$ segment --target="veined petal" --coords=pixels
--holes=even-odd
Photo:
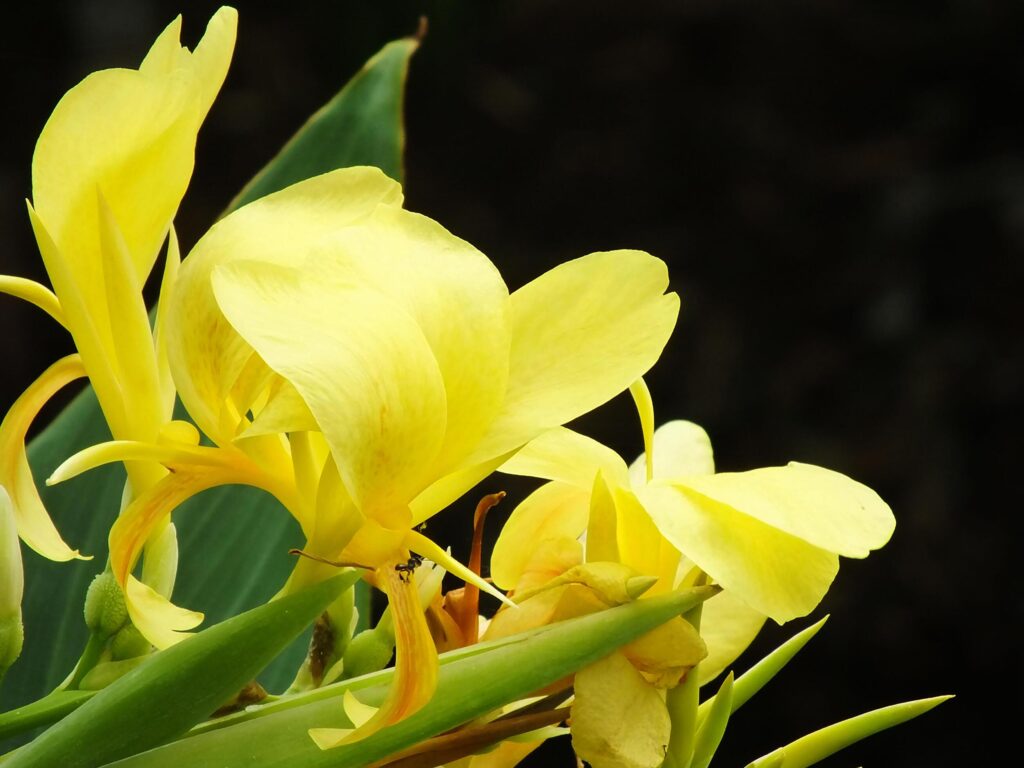
[[[56,295],[50,289],[35,281],[14,276],[0,275],[0,293],[10,295],[24,300],[43,310],[61,325],[66,327],[62,309]]]
[[[772,618],[780,624],[808,613],[820,602],[838,571],[838,556],[749,516],[731,507],[683,488],[655,482],[638,493],[640,500],[661,532],[672,544],[723,587],[752,608]]]
[[[337,230],[367,217],[380,205],[401,206],[401,187],[376,168],[358,167],[343,169],[309,179],[251,203],[225,217],[208,231],[183,263],[169,318],[168,356],[181,399],[202,430],[220,444],[234,438],[234,424],[227,431],[220,424],[226,398],[252,355],[252,349],[224,317],[214,297],[211,276],[216,267],[241,258],[278,264],[301,264]]]
[[[784,467],[771,467],[736,473],[727,473],[674,479],[674,484],[745,514],[821,548],[844,556],[862,558],[888,541],[895,527],[895,519],[889,506],[871,489],[840,473],[812,465],[793,462]]]
[[[680,420],[674,420],[661,425],[653,434],[652,448],[653,458],[653,479],[688,478],[694,476],[710,475],[714,473],[714,462],[711,442],[706,432],[698,425],[692,422]],[[646,457],[642,454],[630,467],[630,477],[635,487],[640,487],[650,479],[647,475]]]
[[[553,482],[542,486],[518,505],[503,527],[492,553],[490,571],[495,584],[504,589],[514,589],[538,546],[545,540],[565,538],[576,539],[585,531],[588,522],[590,491],[557,482]]]
[[[675,293],[664,294],[669,278],[663,261],[639,251],[615,251],[591,254],[556,267],[512,294],[512,347],[505,407],[478,449],[479,456],[498,454],[529,440],[541,432],[584,414],[626,389],[656,362],[674,327],[680,303]]]
[[[295,387],[286,381],[282,381],[263,407],[255,415],[253,422],[239,436],[246,438],[261,435],[319,431],[319,425]]]
[[[223,449],[205,446],[169,445],[136,441],[110,441],[87,447],[70,457],[57,467],[46,481],[46,485],[55,485],[73,478],[87,471],[109,463],[135,461],[152,461],[169,468],[179,468],[191,466],[221,467],[225,468],[234,466],[233,455]]]
[[[12,501],[19,534],[28,546],[43,556],[55,561],[64,561],[76,558],[86,559],[65,543],[53,524],[39,496],[27,457],[25,444],[26,434],[38,412],[54,394],[69,383],[86,375],[78,355],[71,355],[60,360],[45,371],[14,403],[0,425],[0,483],[7,491]]]
[[[588,491],[592,486],[596,472],[600,469],[612,485],[629,485],[625,463],[615,452],[593,439],[563,427],[557,427],[544,432],[529,442],[500,467],[501,472],[562,482]]]
[[[214,290],[224,315],[265,361],[299,391],[329,443],[340,475],[353,499],[367,516],[380,516],[379,522],[389,526],[389,511],[405,508],[423,485],[423,471],[433,463],[445,435],[446,397],[438,364],[419,326],[399,303],[375,291],[328,279],[318,269],[302,271],[260,262],[237,262],[221,266],[213,275]]]
[[[146,278],[191,176],[197,130],[222,82],[233,50],[236,13],[224,7],[212,18],[207,34],[194,55],[167,56],[177,32],[178,21],[158,40],[156,53],[144,70],[111,69],[91,74],[63,97],[40,134],[33,161],[33,194],[36,207],[85,296],[86,306],[101,308],[103,286],[95,280],[100,245],[96,201],[96,187],[102,188],[121,227],[140,284]],[[58,297],[63,295],[62,286],[53,281]]]
[[[395,671],[390,690],[383,704],[371,718],[349,734],[340,733],[335,729],[311,729],[310,734],[319,747],[326,749],[366,737],[413,714],[429,702],[436,689],[439,665],[437,655],[420,601],[415,580],[395,568],[403,560],[397,559],[384,564],[377,569],[377,578],[387,595],[395,631]]]
[[[657,689],[646,681],[632,664],[618,651],[578,672],[575,677],[575,698],[572,705],[571,728],[573,748],[577,754],[595,768],[657,768],[663,763],[671,729],[671,723],[664,699]]]

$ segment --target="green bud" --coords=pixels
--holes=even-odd
[[[23,631],[21,609],[24,580],[20,546],[14,514],[13,505],[5,489],[0,485],[0,679],[19,656],[23,645]]]
[[[351,640],[344,654],[343,661],[344,668],[343,677],[352,678],[380,670],[387,666],[393,654],[395,638],[393,633],[386,627],[379,627],[359,633]]]
[[[113,635],[128,622],[128,615],[122,591],[112,573],[108,570],[95,577],[87,592],[84,610],[86,624],[93,633],[105,637]]]
[[[116,632],[109,645],[112,660],[117,661],[131,659],[149,654],[152,649],[151,643],[145,639],[136,627],[129,623]]]
[[[23,644],[23,629],[20,611],[15,615],[11,615],[4,619],[0,619],[0,679],[19,657]]]

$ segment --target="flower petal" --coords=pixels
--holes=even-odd
[[[254,351],[225,319],[214,297],[211,276],[216,267],[241,258],[278,264],[300,264],[334,232],[370,215],[380,205],[401,206],[401,187],[377,168],[345,168],[303,181],[238,209],[213,226],[194,248],[182,265],[169,319],[168,356],[181,399],[202,430],[220,444],[234,438],[236,424],[222,424],[224,402]]]
[[[220,267],[213,275],[216,296],[224,315],[269,365],[299,391],[329,443],[340,475],[353,499],[368,516],[376,516],[387,526],[394,511],[403,509],[423,486],[423,470],[433,462],[444,438],[446,409],[444,385],[436,360],[419,326],[399,303],[375,291],[330,279],[319,270],[300,271],[260,262],[237,262]]]
[[[640,251],[615,251],[592,254],[560,265],[515,292],[511,298],[513,336],[506,404],[478,451],[495,455],[528,441],[542,431],[563,424],[609,400],[646,372],[657,360],[674,327],[680,303],[675,293],[664,294],[669,279],[664,262]]]
[[[708,650],[708,655],[701,663],[698,669],[700,686],[706,684],[730,667],[755,638],[765,622],[766,617],[754,610],[737,598],[728,590],[724,591],[702,604],[700,631]]]
[[[28,546],[43,556],[55,561],[64,561],[76,558],[87,559],[68,546],[57,531],[44,506],[35,484],[27,457],[25,444],[26,434],[38,412],[53,395],[67,384],[86,375],[78,355],[70,355],[53,364],[18,398],[0,424],[0,483],[7,491],[12,501],[19,534]]]
[[[656,483],[648,486],[638,496],[664,537],[722,586],[751,607],[781,623],[807,614],[820,602],[838,571],[838,556],[784,532],[731,507],[695,493],[685,488]]]
[[[615,452],[593,439],[563,427],[555,427],[535,437],[499,468],[501,472],[557,481],[589,491],[593,485],[595,474],[600,470],[612,485],[628,485],[627,471],[624,462]]]
[[[60,303],[55,294],[45,286],[33,280],[12,276],[0,275],[0,294],[6,294],[26,301],[41,309],[48,314],[61,325],[66,327]]]
[[[516,588],[519,579],[536,549],[544,540],[566,538],[577,539],[586,528],[589,516],[590,491],[555,482],[540,487],[518,505],[503,527],[492,553],[490,568],[495,585],[507,590]]]
[[[575,698],[572,705],[571,726],[573,748],[577,754],[595,768],[658,768],[664,761],[671,728],[671,724],[664,700],[658,689],[648,683],[622,653],[615,652],[604,659],[578,672],[575,677]]]
[[[653,478],[672,479],[703,475],[710,475],[714,473],[714,463],[711,442],[706,432],[698,425],[689,421],[675,420],[662,425],[653,433]],[[647,481],[646,457],[642,455],[635,460],[629,469],[631,480],[635,486],[640,487]]]
[[[741,512],[823,549],[845,556],[862,558],[888,541],[895,527],[895,520],[890,508],[874,491],[842,474],[816,466],[793,462],[784,467],[769,467],[738,473],[722,473],[706,476],[678,478],[675,484]]]

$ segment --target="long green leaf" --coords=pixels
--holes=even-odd
[[[746,768],[806,768],[819,762],[852,744],[874,734],[907,721],[925,713],[952,697],[947,695],[897,704],[868,712],[821,729],[805,736],[750,763]]]
[[[451,729],[523,697],[599,659],[616,648],[690,608],[715,592],[713,588],[702,587],[689,592],[658,596],[553,625],[442,665],[437,692],[428,706],[397,724],[362,740],[327,751],[320,751],[306,733],[310,727],[351,727],[342,709],[341,696],[347,686],[337,687],[334,696],[185,739],[117,763],[117,768],[179,768],[184,765],[214,765],[220,768],[283,768],[290,766],[320,768],[367,765],[407,747]],[[372,705],[380,703],[387,692],[386,684],[361,690],[358,699]]]
[[[47,725],[60,719],[76,709],[95,694],[95,692],[75,690],[69,691],[57,690],[39,700],[0,715],[0,741],[23,732],[42,725]]]
[[[404,138],[402,95],[410,58],[420,44],[416,38],[406,38],[388,44],[370,60],[342,91],[310,118],[267,167],[260,171],[232,202],[230,210],[300,181],[333,169],[363,164],[376,166],[397,181],[402,182]]]
[[[259,607],[217,625],[163,651],[94,696],[81,707],[14,754],[6,763],[5,768],[58,765],[64,768],[93,768],[159,745],[181,735],[198,722],[206,718],[248,682],[332,602],[359,577],[352,570],[290,596]]]
[[[107,556],[107,534],[119,508],[124,482],[124,470],[113,466],[97,469],[58,487],[41,489],[44,502],[68,543],[95,557],[90,562],[51,563],[28,551],[25,558],[26,584],[23,606],[26,640],[21,658],[7,674],[0,696],[0,708],[16,707],[37,700],[55,688],[74,666],[88,636],[80,613],[89,582],[102,568]],[[182,508],[176,517],[180,539],[181,563],[174,599],[180,604],[206,613],[208,622],[218,622],[270,599],[285,581],[294,561],[286,552],[304,543],[298,526],[273,498],[252,489],[233,487],[210,490]],[[401,105],[408,59],[417,46],[413,40],[402,40],[385,46],[332,101],[315,116],[241,194],[233,206],[275,190],[291,182],[343,166],[376,165],[400,181],[403,134]],[[30,445],[29,460],[39,482],[72,453],[111,438],[93,393],[86,389]],[[282,690],[290,681],[305,652],[306,643],[300,639],[260,679],[270,690]],[[365,617],[365,592],[359,608]]]

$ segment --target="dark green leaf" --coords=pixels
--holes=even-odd
[[[150,660],[95,695],[81,707],[14,754],[5,764],[5,768],[27,768],[31,766],[61,766],[65,768],[93,768],[159,745],[183,734],[193,725],[206,718],[248,682],[332,602],[359,577],[352,570],[307,589],[259,607],[217,625],[153,656]]]

